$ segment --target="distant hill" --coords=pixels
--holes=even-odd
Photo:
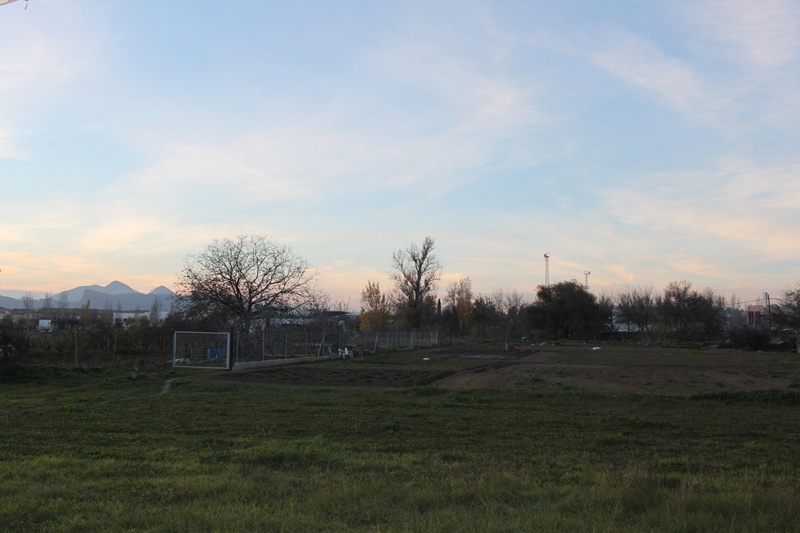
[[[10,297],[4,296],[0,296],[0,308],[4,308],[9,309],[21,307],[21,299],[17,299]]]
[[[104,294],[110,296],[114,296],[126,294],[141,294],[125,284],[118,281],[113,281],[104,287],[97,285],[81,286],[53,295],[52,299],[54,304],[61,301],[64,296],[68,302],[85,302],[84,297],[87,291]]]
[[[99,285],[81,286],[53,295],[50,302],[50,307],[57,308],[63,306],[67,308],[76,308],[83,307],[88,302],[91,308],[98,309],[108,309],[129,311],[138,310],[150,310],[156,298],[160,301],[162,310],[167,312],[171,308],[175,295],[171,290],[163,286],[159,286],[147,294],[142,293],[119,281],[113,281],[104,287]],[[0,307],[10,309],[19,309],[24,308],[23,298],[14,298],[0,295]],[[35,308],[42,308],[45,304],[44,299],[35,299]]]
[[[162,286],[157,287],[150,292],[149,294],[153,295],[174,296],[174,292],[162,285]]]

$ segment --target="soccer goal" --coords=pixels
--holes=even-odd
[[[230,333],[222,332],[205,332],[175,331],[173,341],[173,368],[197,368],[230,369]]]

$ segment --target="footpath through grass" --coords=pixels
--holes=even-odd
[[[376,390],[352,388],[319,389],[224,383],[198,373],[173,381],[168,394],[159,394],[165,381],[181,375],[166,373],[137,374],[115,370],[40,369],[16,381],[0,381],[0,531],[437,531],[790,531],[799,529],[800,411],[796,394],[731,395],[701,400],[525,391],[450,391],[426,388]]]

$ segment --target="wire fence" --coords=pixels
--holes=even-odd
[[[272,327],[259,329],[251,332],[239,331],[233,336],[231,349],[233,361],[243,363],[273,360],[283,358],[294,358],[315,356],[334,358],[338,356],[418,348],[439,344],[440,334],[436,331],[395,331],[357,332],[340,328],[308,328]]]
[[[438,331],[411,330],[413,331],[391,331],[359,332],[357,336],[351,337],[350,342],[353,346],[365,352],[377,352],[383,350],[394,350],[411,349],[431,346],[440,343],[440,335]]]
[[[339,334],[329,332],[288,328],[266,328],[257,331],[247,332],[241,330],[236,333],[234,345],[232,349],[235,362],[243,362],[262,361],[279,358],[291,358],[313,356],[330,356],[340,345]]]

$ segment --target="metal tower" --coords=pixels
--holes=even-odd
[[[584,271],[585,279],[585,288],[588,292],[588,277],[591,273],[591,272],[587,270],[588,271]]]
[[[549,260],[550,256],[549,252],[544,254],[545,262],[545,286],[548,287],[549,285]]]

